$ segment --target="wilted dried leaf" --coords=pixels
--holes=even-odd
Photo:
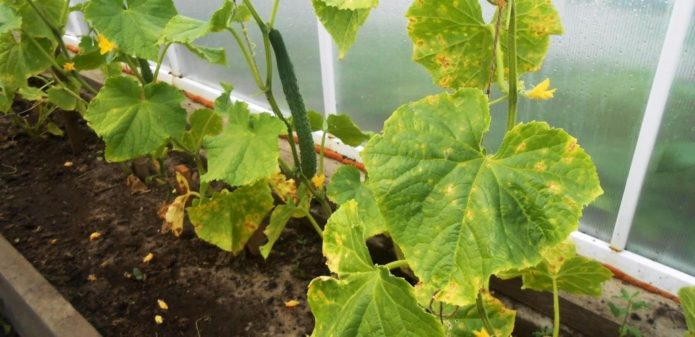
[[[168,306],[166,302],[164,300],[158,299],[157,301],[159,308],[166,311],[167,309],[168,311]]]
[[[91,282],[95,282],[97,279],[96,275],[94,274],[89,274],[87,278],[87,280]]]
[[[97,231],[90,234],[89,239],[92,241],[94,241],[100,238],[103,235],[99,232]]]
[[[178,165],[176,169],[177,169],[176,174],[177,188],[180,194],[184,195],[189,193],[190,189],[188,181],[190,176],[190,171],[188,171],[188,168],[183,165]],[[179,172],[179,166],[185,168],[185,172]]]
[[[283,201],[287,201],[290,197],[296,200],[297,187],[294,179],[287,179],[282,173],[278,172],[270,177],[270,184],[273,190]]]
[[[154,257],[153,252],[152,254],[151,252],[147,254],[143,259],[143,263],[149,263]]]
[[[174,202],[169,206],[165,215],[165,221],[168,229],[170,229],[176,237],[179,237],[183,230],[184,215],[185,215],[184,211],[186,202],[188,197],[187,195],[182,195],[175,198]]]
[[[127,185],[129,188],[132,194],[145,193],[149,192],[149,190],[145,184],[136,176],[136,175],[132,174],[127,177]]]
[[[67,161],[64,163],[64,167],[66,168],[70,168],[74,166],[74,163],[71,161]]]
[[[293,308],[302,303],[297,300],[288,300],[290,301],[286,301],[285,304],[286,308]]]
[[[55,245],[58,241],[58,239],[52,239],[48,242],[52,245]]]
[[[160,315],[155,315],[154,319],[156,324],[161,325],[159,324],[163,324],[164,320],[162,316]]]

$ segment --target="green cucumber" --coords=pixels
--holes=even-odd
[[[301,95],[299,89],[296,76],[282,37],[279,31],[272,29],[269,33],[269,39],[274,51],[279,75],[285,96],[290,109],[295,127],[299,140],[299,146],[301,161],[300,165],[301,173],[308,178],[312,178],[316,172],[317,162],[314,144],[307,112]]]

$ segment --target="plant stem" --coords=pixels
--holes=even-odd
[[[51,23],[41,10],[36,6],[32,0],[26,0],[27,2],[37,14],[42,21],[46,24],[56,39],[60,47],[61,52],[66,59],[68,58],[68,54],[67,49],[64,44],[62,40],[62,35],[55,25],[54,27]]]
[[[143,86],[147,84],[144,79],[141,75],[135,62],[132,58],[132,57],[126,54],[123,54],[126,60],[126,62],[129,67],[131,71],[142,84]]]
[[[227,30],[230,32],[237,43],[251,72],[256,84],[261,90],[265,92],[266,90],[265,84],[261,78],[259,70],[257,65],[253,56],[239,34],[235,29],[231,27],[227,27]]]
[[[509,0],[508,6],[511,6],[509,12],[508,54],[508,60],[509,72],[508,76],[509,84],[509,100],[507,126],[507,130],[511,130],[516,125],[517,103],[518,99],[517,80],[517,58],[516,41],[517,37],[516,35],[517,31],[516,16],[516,1],[512,0]]]
[[[399,268],[408,266],[408,264],[407,260],[403,259],[404,260],[399,260],[393,261],[384,265],[387,269],[391,270]]]
[[[476,306],[478,314],[482,321],[484,327],[487,331],[489,335],[495,337],[497,335],[488,317],[484,306],[483,297],[483,290],[481,289],[478,293],[476,300]]]
[[[275,0],[272,8],[270,21],[268,25],[268,29],[271,30],[273,29],[277,13],[278,10],[279,0]]]
[[[312,216],[310,211],[308,209],[306,212],[307,217],[312,225],[312,226],[316,231],[321,238],[323,238],[323,231],[318,224],[314,217]]]
[[[325,177],[324,161],[325,155],[325,142],[327,133],[324,129],[322,136],[320,152],[319,165],[319,172]]]
[[[553,333],[553,337],[558,337],[560,328],[560,315],[559,298],[557,282],[556,278],[552,278],[553,294],[554,316]]]
[[[160,55],[159,56],[153,77],[154,81],[157,81],[162,63],[165,56],[172,43],[167,43],[164,47]]]

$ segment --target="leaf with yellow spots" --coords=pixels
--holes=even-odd
[[[455,88],[469,87],[486,88],[489,82],[496,77],[491,75],[493,58],[494,38],[497,14],[490,24],[484,21],[479,0],[463,0],[457,1],[434,0],[430,1],[415,1],[407,13],[409,34],[413,44],[413,59],[424,66],[432,74],[435,84],[445,88]],[[516,0],[517,14],[517,58],[519,74],[539,70],[548,49],[550,35],[562,35],[562,28],[558,14],[550,0]],[[503,15],[500,24],[499,49],[497,55],[503,66],[496,71],[507,72],[507,17]],[[503,9],[502,14],[509,12]]]
[[[261,222],[273,206],[273,200],[270,190],[266,181],[260,181],[255,184],[241,187],[232,192],[225,190],[214,194],[211,199],[196,206],[188,208],[189,218],[194,227],[198,237],[207,242],[215,245],[224,250],[237,254],[242,251],[247,241],[258,228]]]
[[[473,303],[480,288],[487,288],[490,275],[510,269],[523,269],[541,262],[541,251],[562,241],[576,228],[583,208],[602,193],[594,164],[570,135],[543,122],[519,124],[507,133],[497,153],[489,155],[481,145],[490,123],[487,97],[478,89],[463,89],[452,94],[444,93],[402,106],[386,121],[383,134],[374,138],[367,144],[362,156],[370,176],[370,185],[386,223],[387,230],[402,250],[416,276],[430,287],[438,289],[437,300],[461,306]]]
[[[326,258],[329,269],[340,276],[357,272],[367,272],[373,270],[374,266],[366,244],[366,238],[364,234],[364,227],[363,219],[359,216],[357,203],[353,200],[344,204],[329,218],[324,231],[323,253]]]
[[[515,0],[516,5],[517,39],[517,61],[518,73],[534,72],[540,70],[543,61],[547,53],[550,42],[550,35],[561,35],[564,31],[557,11],[550,0]],[[501,49],[504,56],[503,59],[506,65],[507,53],[508,33],[506,25],[501,25],[500,40]]]
[[[444,332],[442,326],[435,317],[427,313],[417,303],[411,285],[403,279],[391,275],[386,268],[380,267],[368,272],[353,273],[339,279],[324,276],[316,278],[310,283],[308,293],[308,302],[316,322],[312,337],[343,336],[368,337],[406,336],[413,337],[444,337]]]
[[[372,192],[361,180],[361,175],[359,170],[352,166],[341,166],[331,178],[330,183],[327,188],[327,196],[334,202],[340,205],[354,199],[358,206],[359,215],[364,226],[365,236],[368,238],[378,234],[384,233],[386,230],[383,218],[378,208]]]
[[[489,333],[485,329],[475,304],[460,308],[456,311],[455,307],[448,305],[443,306],[444,315],[455,313],[453,316],[449,315],[444,325],[447,330],[448,336],[467,337],[478,337],[511,336],[514,326],[516,311],[505,307],[502,302],[486,293],[483,298],[483,303],[488,319],[494,330],[494,335]]]
[[[603,283],[613,277],[612,272],[598,262],[581,256],[577,256],[575,246],[570,238],[563,242],[542,252],[543,261],[537,265],[523,270],[519,272],[523,280],[523,288],[541,291],[553,292],[553,279],[556,283],[558,289],[569,293],[596,296],[601,295]]]
[[[413,44],[413,60],[423,65],[432,74],[435,84],[445,88],[475,87],[484,88],[490,80],[490,72],[492,61],[493,35],[494,29],[484,21],[479,0],[463,0],[459,1],[441,0],[414,1],[406,15],[408,19],[408,31]]]
[[[358,9],[368,9],[376,7],[378,4],[378,0],[319,0],[327,5],[341,9],[355,10]]]

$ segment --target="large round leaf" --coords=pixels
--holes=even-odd
[[[118,48],[129,54],[133,54],[146,59],[156,59],[158,55],[158,41],[161,33],[171,18],[175,16],[177,12],[171,0],[130,0],[126,3],[121,0],[91,0],[85,10],[85,15],[92,23],[99,33],[117,44]]]
[[[186,111],[180,106],[185,97],[175,88],[165,83],[149,84],[142,88],[137,81],[129,77],[114,77],[108,79],[98,95],[92,100],[84,117],[97,134],[103,138],[106,144],[105,158],[109,161],[124,161],[148,154],[165,146],[169,138],[180,138],[185,131],[186,117]]]
[[[322,0],[312,0],[316,15],[333,39],[337,45],[339,50],[339,58],[342,59],[347,51],[354,43],[356,39],[358,30],[365,22],[370,13],[371,8],[355,9],[342,9],[328,5]]]
[[[54,45],[50,40],[42,38],[35,38],[36,43],[32,42],[28,37],[23,35],[17,38],[10,32],[0,35],[0,82],[8,89],[17,88],[26,85],[26,79],[43,71],[49,68],[52,61],[43,55],[51,53]]]
[[[52,26],[57,28],[61,33],[67,21],[67,11],[66,0],[47,0],[35,1],[36,8],[41,11],[41,15],[26,1],[14,1],[17,8],[22,17],[22,28],[24,32],[34,37],[42,37],[55,39],[55,36],[49,27],[43,20],[46,19]]]
[[[426,313],[417,303],[412,288],[405,280],[392,276],[387,269],[381,267],[368,272],[353,273],[339,280],[328,277],[320,277],[313,280],[309,286],[308,301],[316,321],[312,337],[342,336],[347,337],[433,337],[444,336],[443,328],[434,316]]]
[[[583,207],[602,193],[594,166],[589,156],[577,145],[576,140],[562,130],[550,128],[546,123],[536,122],[518,125],[507,133],[498,152],[488,156],[480,144],[490,122],[487,99],[480,90],[464,89],[452,94],[440,94],[400,107],[386,122],[383,135],[373,138],[362,152],[375,196],[393,238],[402,249],[416,275],[431,288],[439,290],[437,299],[456,305],[472,304],[479,289],[487,287],[489,275],[500,271],[531,266],[540,261],[540,251],[565,239],[570,232],[576,229]]]

